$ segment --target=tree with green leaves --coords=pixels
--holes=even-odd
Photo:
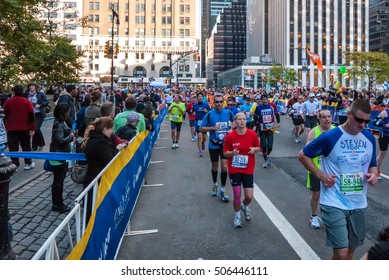
[[[44,0],[0,0],[0,82],[3,86],[8,87],[16,83],[27,83],[31,81],[40,82],[55,83],[60,81],[70,83],[78,82],[79,78],[78,72],[83,68],[80,59],[82,55],[69,40],[62,36],[50,25],[49,30],[46,23],[39,20],[37,16],[40,12],[39,8],[47,2]]]
[[[298,79],[297,80],[297,75],[296,70],[285,67],[286,66],[273,65],[269,70],[269,76],[267,80],[270,84],[270,85],[275,86],[280,80],[282,84],[286,84],[287,87],[290,84],[295,84],[295,83]]]
[[[369,87],[370,87],[375,83],[383,83],[384,81],[389,79],[389,57],[387,54],[378,52],[351,52],[346,54],[346,63],[352,65],[348,70],[349,77],[353,79],[363,80],[367,78]]]

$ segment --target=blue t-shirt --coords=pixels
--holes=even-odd
[[[365,175],[370,167],[377,167],[376,158],[376,142],[374,137],[371,132],[366,129],[356,135],[349,134],[340,126],[321,135],[308,144],[303,150],[304,153],[307,157],[314,158],[321,155],[321,170],[326,174],[332,174],[336,175],[335,184],[331,187],[326,187],[321,184],[320,204],[336,207],[345,210],[363,209],[367,207],[367,191],[368,185]]]
[[[195,119],[196,121],[203,120],[204,117],[206,113],[205,114],[204,110],[210,111],[210,108],[208,104],[203,102],[200,103],[198,102],[193,105],[193,112],[195,112],[196,119]]]
[[[252,122],[253,119],[251,115],[250,117],[250,111],[253,105],[251,102],[248,106],[246,103],[244,104],[240,107],[240,112],[243,112],[244,111],[246,115],[247,121],[248,122]]]
[[[201,127],[212,127],[220,124],[220,128],[217,132],[213,130],[209,132],[210,137],[209,138],[209,149],[218,149],[223,147],[224,140],[227,135],[231,127],[229,123],[234,121],[234,116],[232,112],[223,108],[220,112],[215,109],[213,109],[206,114],[202,120]],[[219,145],[215,143],[219,143]]]

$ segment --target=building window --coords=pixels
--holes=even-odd
[[[94,67],[95,71],[99,71],[99,64],[95,64]]]
[[[95,2],[95,7],[94,8],[95,10],[99,10],[100,8],[100,3],[99,2]]]
[[[190,17],[185,17],[185,24],[189,25],[190,23]]]
[[[95,22],[99,22],[99,15],[95,15]]]
[[[180,12],[183,13],[185,12],[185,5],[181,4],[180,5]]]
[[[156,23],[156,17],[154,16],[152,16],[151,21],[151,23],[154,23],[152,24]]]
[[[93,10],[94,8],[94,2],[89,2],[89,10]]]
[[[155,65],[153,64],[151,64],[151,71],[155,71]]]
[[[167,36],[166,33],[166,29],[162,29],[162,36]]]
[[[169,15],[169,17],[167,17],[167,24],[172,24],[172,19]]]
[[[166,24],[166,17],[162,17],[162,24]]]
[[[151,31],[152,36],[155,36],[156,35],[156,31],[155,28],[152,28]]]
[[[125,17],[125,22],[129,22],[129,16],[127,14]]]
[[[125,3],[125,6],[124,8],[127,12],[129,9],[129,3]]]
[[[166,5],[164,3],[162,6],[162,12],[166,12]]]
[[[92,27],[88,28],[88,33],[89,35],[93,35],[94,33],[94,29],[95,28]]]
[[[129,35],[129,29],[127,28],[125,28],[125,35]]]
[[[172,36],[172,34],[171,29],[166,29],[166,36]]]
[[[89,41],[89,45],[92,46],[94,42],[91,38]]]
[[[186,13],[190,13],[190,5],[185,5],[185,11]]]

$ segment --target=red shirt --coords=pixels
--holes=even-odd
[[[30,100],[22,96],[14,96],[6,101],[3,106],[4,111],[5,115],[5,121],[4,121],[7,131],[35,131],[35,120],[34,109]]]
[[[188,112],[189,120],[193,120],[192,121],[196,120],[196,117],[192,110],[193,109],[193,105],[196,103],[193,102],[191,102],[187,104],[186,111]]]
[[[240,136],[235,129],[226,136],[224,143],[223,152],[232,151],[235,149],[239,150],[239,155],[237,155],[241,157],[240,163],[247,161],[247,163],[243,163],[243,168],[235,167],[233,165],[237,166],[233,163],[234,157],[228,157],[228,170],[229,174],[241,173],[244,174],[253,174],[255,166],[255,154],[248,154],[250,147],[260,147],[260,145],[257,134],[251,129],[247,129],[246,133]]]

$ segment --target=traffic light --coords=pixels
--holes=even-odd
[[[198,54],[197,57],[197,61],[200,61],[200,54]]]
[[[110,41],[106,41],[105,43],[104,50],[104,56],[105,58],[109,58],[111,57],[110,54],[111,56],[110,49]]]
[[[115,46],[115,54],[117,55],[119,52],[119,47],[117,43]]]
[[[193,54],[193,61],[197,61],[198,56],[195,52],[195,54]]]
[[[334,73],[330,73],[330,79],[333,80],[334,78]]]

